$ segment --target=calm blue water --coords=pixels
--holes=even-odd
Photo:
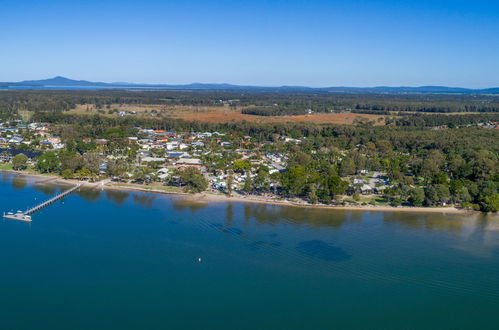
[[[365,329],[498,329],[499,322],[499,218],[474,214],[469,216],[414,213],[337,211],[225,202],[207,204],[184,201],[174,197],[134,192],[106,192],[95,190],[84,190],[35,214],[31,224],[5,220],[0,223],[0,318],[3,329]],[[55,186],[41,180],[0,173],[0,211],[23,209],[51,196],[65,186]]]

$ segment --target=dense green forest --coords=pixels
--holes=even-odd
[[[301,115],[306,114],[310,112],[329,112],[327,106],[323,106],[319,108],[314,106],[314,110],[307,108],[305,104],[304,106],[269,106],[261,107],[263,106],[258,107],[254,106],[245,108],[240,111],[244,114],[254,115],[259,116],[278,116]]]
[[[457,126],[470,125],[488,122],[495,122],[499,121],[499,113],[490,113],[468,114],[451,115],[441,114],[424,114],[418,113],[409,115],[399,114],[401,116],[390,119],[390,118],[385,122],[388,124],[393,123],[398,126],[432,127],[445,125],[451,128]]]

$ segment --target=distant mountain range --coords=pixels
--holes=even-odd
[[[212,84],[196,83],[180,85],[158,84],[143,84],[120,82],[109,83],[101,82],[94,82],[82,80],[75,80],[59,76],[53,78],[40,80],[32,80],[17,82],[0,82],[0,87],[7,89],[17,89],[21,88],[28,89],[31,87],[34,89],[49,88],[66,89],[64,88],[77,89],[80,87],[84,89],[144,89],[167,90],[262,90],[285,91],[314,91],[364,93],[455,93],[478,94],[499,94],[499,88],[474,89],[440,86],[402,87],[390,87],[386,86],[370,87],[329,87],[317,88],[302,86],[283,86],[277,87],[255,86],[247,86],[227,84]]]

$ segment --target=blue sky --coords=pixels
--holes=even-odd
[[[121,81],[151,83],[180,83],[203,82],[259,85],[366,86],[388,85],[393,86],[444,85],[477,88],[499,86],[499,1],[422,0],[416,1],[371,0],[357,1],[302,1],[298,0],[274,1],[249,0],[245,1],[126,1],[63,1],[53,0],[47,1],[0,0],[0,81],[14,81],[45,78],[58,75],[94,81]]]

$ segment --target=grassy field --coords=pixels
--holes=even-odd
[[[166,185],[156,183],[144,185],[140,184],[122,183],[110,183],[109,186],[119,187],[123,187],[127,188],[145,190],[158,191],[162,191],[162,192],[175,194],[184,192],[183,191],[183,189],[179,187],[165,186]]]
[[[13,167],[11,163],[0,163],[0,170],[13,170]],[[30,165],[25,169],[23,171],[24,173],[31,174],[36,174],[38,173],[32,165]]]
[[[345,197],[342,201],[347,202],[353,204],[366,204],[382,206],[388,206],[389,202],[381,196],[377,195],[360,195],[358,199],[357,200],[350,196]]]
[[[8,163],[0,163],[0,170],[11,170],[13,169],[12,164]]]
[[[109,110],[115,109],[119,111],[135,111],[134,116],[153,118],[161,117],[182,119],[189,121],[199,121],[213,123],[239,122],[243,121],[254,122],[306,122],[313,123],[354,124],[357,120],[371,121],[375,121],[377,125],[383,125],[385,121],[381,120],[386,116],[380,115],[366,114],[344,113],[321,113],[304,115],[288,116],[258,116],[246,114],[242,114],[240,108],[231,108],[227,106],[179,106],[157,105],[126,105],[114,104],[107,108],[98,110],[92,105],[79,105],[74,109],[67,112],[71,114],[94,114],[99,113],[109,116],[117,116],[117,113],[109,114]]]

